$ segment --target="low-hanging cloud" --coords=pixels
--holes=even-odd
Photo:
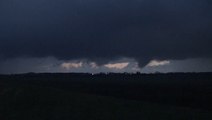
[[[0,59],[22,57],[38,57],[53,56],[61,60],[82,59],[86,59],[90,61],[94,61],[99,64],[106,63],[109,61],[124,57],[136,59],[141,67],[145,65],[151,60],[157,59],[158,60],[194,58],[211,58],[212,30],[212,3],[208,0],[136,0],[132,1],[126,0],[2,0],[0,3]]]

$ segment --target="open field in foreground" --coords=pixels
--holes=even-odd
[[[0,119],[3,120],[212,120],[212,111],[209,109],[204,109],[204,107],[191,107],[181,104],[173,104],[173,99],[170,98],[170,104],[166,104],[163,100],[163,96],[166,96],[164,101],[168,99],[167,97],[168,93],[160,94],[161,97],[157,100],[137,99],[130,96],[123,96],[128,95],[126,91],[120,92],[120,97],[116,94],[112,94],[115,89],[112,85],[108,83],[104,83],[105,87],[101,89],[97,87],[94,91],[101,91],[99,92],[93,92],[94,87],[92,82],[87,83],[86,81],[80,82],[81,83],[58,81],[52,83],[48,81],[46,84],[45,80],[41,80],[42,77],[36,78],[36,76],[25,77],[23,78],[28,78],[24,80],[19,80],[13,76],[14,79],[5,79],[1,78],[0,85]],[[141,94],[144,93],[147,95],[154,95],[148,91],[140,91]],[[132,85],[130,82],[126,85],[131,87],[127,88],[131,93],[133,91],[131,89]],[[27,80],[29,78],[40,79],[39,81]],[[124,88],[119,86],[115,88],[120,90]],[[152,83],[157,89],[156,82]],[[98,84],[100,87],[103,81]],[[63,83],[65,87],[62,87],[61,82]],[[142,84],[146,84],[148,86],[146,82],[142,82]],[[119,84],[125,84],[124,82]],[[66,87],[70,85],[70,88]],[[155,92],[159,90],[155,89]],[[95,86],[97,83],[95,81]],[[75,88],[72,85],[74,84]],[[189,93],[193,93],[192,91]],[[106,91],[108,94],[106,95]],[[52,79],[55,80],[56,78]]]

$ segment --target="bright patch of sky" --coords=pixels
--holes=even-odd
[[[81,62],[76,63],[68,62],[64,62],[66,63],[62,63],[61,67],[63,67],[65,69],[69,70],[73,68],[78,68],[82,67],[83,63]]]
[[[160,60],[154,60],[150,61],[147,65],[149,67],[153,67],[166,65],[170,64],[170,61],[166,60],[158,61]]]
[[[123,62],[125,63],[115,63],[111,64],[111,63],[104,65],[106,67],[110,69],[122,69],[126,68],[129,64],[128,62]]]

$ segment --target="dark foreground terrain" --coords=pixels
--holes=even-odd
[[[153,74],[99,74],[95,75],[87,74],[48,74],[50,73],[42,74],[38,74],[28,73],[30,74],[14,75],[0,75],[0,120],[212,120],[212,73],[187,73]]]

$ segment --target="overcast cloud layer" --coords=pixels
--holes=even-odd
[[[43,57],[52,56],[60,60],[85,59],[96,62],[102,65],[112,60],[124,57],[135,59],[139,62],[140,67],[145,66],[151,60],[157,59],[160,60],[180,60],[190,58],[203,58],[210,59],[212,56],[212,2],[208,0],[125,0],[0,0],[0,59],[10,59],[23,57]]]

